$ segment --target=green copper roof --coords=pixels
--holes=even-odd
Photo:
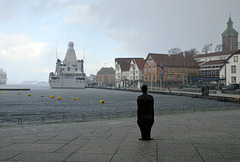
[[[231,17],[229,17],[229,19],[227,23],[227,28],[222,34],[222,36],[231,35],[235,35],[239,33],[233,28],[233,23],[231,19]]]

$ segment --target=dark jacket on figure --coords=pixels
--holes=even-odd
[[[151,126],[153,125],[154,121],[154,100],[152,96],[147,94],[148,93],[143,93],[142,95],[138,96],[137,101],[138,108],[137,113],[137,117],[138,117],[137,121],[138,125],[141,125],[141,123],[145,123],[146,122]]]

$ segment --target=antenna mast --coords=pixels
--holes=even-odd
[[[83,60],[84,62],[85,56],[85,45],[84,43],[84,49]]]
[[[57,43],[56,46],[56,62],[58,60],[57,49]]]

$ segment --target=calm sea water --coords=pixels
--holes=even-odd
[[[46,87],[38,88],[34,87],[29,91],[2,91],[2,94],[0,94],[0,118],[14,117],[23,116],[42,116],[64,114],[79,114],[83,113],[87,115],[103,113],[130,112],[136,111],[137,107],[136,98],[142,93],[133,92],[129,92],[113,90],[93,89],[89,88],[85,89],[53,89]],[[215,108],[216,109],[223,108],[231,108],[235,107],[239,105],[232,103],[221,102],[210,100],[195,98],[176,96],[168,95],[152,94],[155,100],[154,107],[157,113],[160,108],[162,112],[166,111],[166,112],[174,110],[175,111],[188,110],[195,109],[195,110]],[[104,100],[106,102],[104,104],[100,104],[100,100]],[[57,100],[57,97],[61,97],[63,100]],[[55,98],[51,99],[50,96],[54,95]],[[74,97],[78,97],[78,100],[74,100]],[[31,93],[31,97],[27,96]],[[20,95],[17,93],[21,93]]]

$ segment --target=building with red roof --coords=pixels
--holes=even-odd
[[[205,54],[200,54],[194,57],[197,63],[198,62],[200,67],[199,72],[200,78],[212,79],[213,80],[220,79],[219,72],[220,69],[223,65],[225,60],[234,53],[238,51],[239,50],[235,50],[233,51],[217,52]]]
[[[120,88],[123,87],[135,87],[142,83],[142,65],[144,61],[144,58],[115,58],[115,83],[116,87]]]
[[[195,76],[197,77],[199,74],[199,66],[197,62],[191,57],[189,56],[177,55],[161,54],[149,53],[145,61],[143,69],[144,77],[144,83],[151,87],[170,87],[168,86],[176,87],[182,84],[187,84],[191,82],[191,78]]]

